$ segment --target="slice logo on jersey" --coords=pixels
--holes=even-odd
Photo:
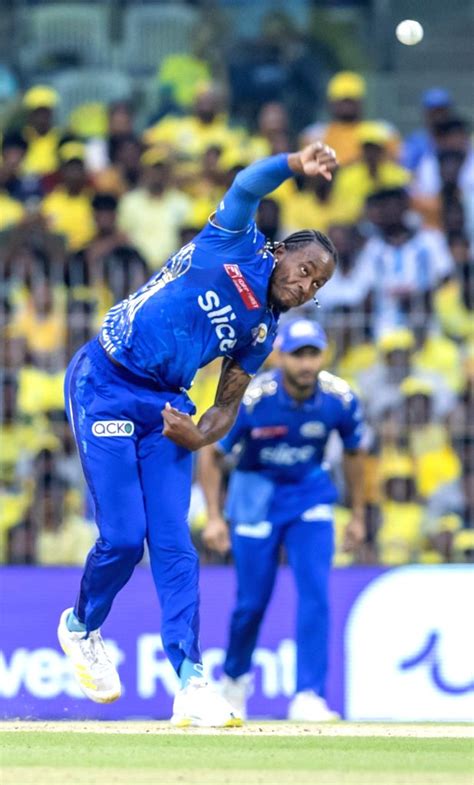
[[[208,290],[203,297],[201,294],[197,299],[199,307],[204,311],[214,327],[216,335],[219,341],[219,349],[223,352],[227,352],[233,348],[237,342],[236,332],[231,322],[235,321],[237,317],[230,305],[221,306],[221,302],[217,293],[212,290]]]
[[[232,264],[224,264],[224,269],[231,279],[245,305],[248,311],[258,309],[262,306],[244,277],[238,265]]]
[[[98,437],[115,437],[117,436],[128,437],[132,436],[135,430],[135,426],[133,422],[125,420],[112,420],[108,421],[97,421],[92,424],[92,433]]]
[[[264,439],[277,438],[284,435],[288,434],[288,426],[280,426],[277,425],[273,426],[268,426],[256,427],[251,430],[250,434],[252,439]]]
[[[313,446],[307,445],[299,447],[293,447],[284,442],[277,445],[266,447],[260,450],[260,459],[262,463],[285,466],[293,466],[299,463],[306,463],[310,461],[314,455],[315,449]]]
[[[268,334],[268,326],[264,323],[260,323],[257,327],[252,329],[252,337],[253,339],[252,344],[255,345],[259,343],[263,343],[266,339]]]
[[[310,438],[323,437],[326,432],[326,427],[323,422],[315,421],[308,421],[300,427],[300,435],[306,438]]]

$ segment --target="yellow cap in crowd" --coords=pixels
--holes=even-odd
[[[72,141],[70,142],[66,142],[59,147],[59,156],[62,163],[66,163],[73,160],[79,160],[83,161],[85,157],[85,150],[84,145],[80,142]]]
[[[331,78],[327,86],[327,96],[330,101],[337,101],[345,99],[352,99],[357,100],[363,98],[366,93],[366,83],[363,77],[358,73],[350,71],[341,71]]]
[[[380,351],[386,354],[396,350],[409,350],[415,348],[415,338],[413,332],[406,328],[398,328],[382,334],[378,341],[378,347]]]
[[[373,121],[367,121],[360,124],[357,130],[357,136],[358,140],[361,144],[365,144],[369,143],[381,146],[385,146],[390,138],[390,134],[386,125],[382,123]]]
[[[430,397],[432,396],[434,391],[432,383],[427,380],[412,376],[413,377],[408,377],[400,384],[400,392],[406,397],[412,397],[416,395],[422,395]]]
[[[151,147],[142,154],[140,159],[140,163],[144,166],[151,167],[160,164],[170,162],[170,150],[162,147]]]
[[[23,97],[23,106],[31,111],[39,108],[53,108],[59,103],[59,94],[52,88],[45,85],[36,85],[28,90]]]

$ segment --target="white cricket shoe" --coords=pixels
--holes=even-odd
[[[121,694],[121,685],[118,673],[108,654],[99,630],[91,631],[87,637],[81,632],[71,632],[67,626],[67,619],[73,608],[68,608],[62,613],[57,632],[60,645],[72,663],[75,676],[83,693],[94,702],[101,703],[109,703],[118,699]]]
[[[212,684],[202,678],[196,677],[191,677],[186,687],[179,690],[174,699],[171,723],[179,727],[195,726],[200,727],[222,727],[229,728],[242,726],[243,722],[242,718]]]
[[[329,709],[325,700],[321,697],[311,690],[297,692],[289,706],[288,715],[288,720],[307,722],[333,722],[341,719],[339,714]]]
[[[224,673],[219,684],[221,694],[227,701],[237,712],[242,719],[247,719],[247,700],[253,692],[253,678],[252,674],[248,673],[234,679]]]

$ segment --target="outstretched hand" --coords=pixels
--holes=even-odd
[[[288,160],[290,166],[295,172],[313,177],[321,174],[326,180],[332,180],[332,174],[338,164],[335,150],[319,141],[308,145],[298,152],[290,154]]]

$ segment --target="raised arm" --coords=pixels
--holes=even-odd
[[[167,404],[162,412],[164,421],[163,434],[179,445],[194,451],[219,440],[229,431],[236,417],[240,403],[250,378],[232,358],[224,358],[214,405],[205,412],[197,425],[192,420],[190,416],[181,412]]]
[[[304,174],[308,176],[315,176],[320,174],[327,179],[332,179],[332,172],[337,164],[334,151],[330,148],[319,142],[309,145],[299,152],[288,154],[284,153],[255,162],[239,173],[217,209],[214,220],[220,226],[230,231],[239,231],[245,228],[253,218],[261,199],[294,174]]]

